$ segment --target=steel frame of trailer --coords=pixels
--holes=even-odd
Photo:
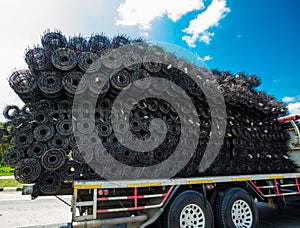
[[[74,181],[73,185],[72,208],[72,220],[74,224],[79,225],[86,221],[102,225],[122,223],[128,219],[128,222],[135,221],[144,221],[149,218],[140,212],[140,216],[134,216],[126,218],[115,218],[107,219],[102,221],[98,219],[97,215],[102,214],[107,214],[119,212],[140,211],[157,208],[158,209],[164,206],[171,195],[179,186],[212,185],[220,183],[227,184],[225,183],[239,184],[244,183],[253,189],[255,193],[259,195],[261,199],[267,199],[273,197],[296,195],[300,195],[300,173],[287,173],[283,174],[266,174],[244,175],[220,176],[212,176],[185,178],[163,179],[154,179],[128,180],[106,181]],[[108,190],[115,190],[117,189],[123,189],[128,194],[120,196],[116,195],[112,196],[98,196],[99,191]],[[123,206],[121,203],[120,207],[108,208],[107,207],[101,208],[101,205],[108,202],[119,201],[123,200],[130,201],[132,206]],[[89,191],[92,196],[92,200],[86,201],[79,201],[78,194],[81,190]],[[140,192],[148,188],[154,188],[160,186],[163,192],[156,194],[141,194]],[[79,207],[89,207],[93,209],[88,215],[76,215]],[[147,205],[141,205],[140,202],[145,199],[156,199],[155,203]]]

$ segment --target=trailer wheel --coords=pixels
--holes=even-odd
[[[224,194],[217,198],[215,209],[215,213],[217,225],[220,227],[237,227],[250,228],[257,227],[258,221],[258,213],[256,205],[251,196],[244,190],[240,188],[230,188],[226,190],[225,189]]]
[[[210,204],[212,208],[215,208],[215,204],[218,197],[219,198],[223,193],[229,186],[222,186],[218,188],[214,190],[214,191],[210,197],[209,200]]]
[[[282,195],[281,197],[276,197],[276,204],[277,208],[281,211],[285,211],[287,208],[287,204],[285,199]]]
[[[214,222],[212,209],[208,201],[199,193],[195,191],[191,190],[187,190],[178,195],[174,200],[170,206],[166,211],[164,220],[165,226],[163,227],[172,228],[176,228],[197,227],[202,228],[214,227]]]

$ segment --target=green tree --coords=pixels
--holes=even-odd
[[[0,122],[0,167],[4,166],[3,161],[3,155],[4,151],[8,149],[9,147],[9,145],[7,143],[1,143],[1,141],[3,142],[4,137],[3,136],[2,131],[3,123]]]
[[[4,151],[8,149],[9,147],[9,145],[7,144],[0,144],[0,167],[3,166],[4,166],[3,161],[3,155]]]

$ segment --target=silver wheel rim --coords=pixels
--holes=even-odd
[[[187,204],[189,205],[185,206],[181,212],[180,217],[180,228],[186,228],[201,227],[205,227],[205,216],[203,210],[198,205],[194,204]]]
[[[246,201],[242,200],[236,200],[232,206],[231,213],[232,220],[236,228],[249,228],[252,226],[253,220],[253,216],[252,211],[249,205]]]

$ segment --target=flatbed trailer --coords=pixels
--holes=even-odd
[[[224,227],[232,227],[240,225],[245,225],[241,227],[255,227],[258,221],[258,216],[256,207],[254,201],[265,202],[274,205],[283,210],[286,206],[286,202],[291,201],[300,200],[300,173],[288,173],[284,174],[269,174],[247,175],[219,176],[185,178],[141,180],[101,181],[75,181],[73,185],[72,208],[72,213],[73,227],[94,227],[108,225],[128,223],[128,227],[145,227],[154,223],[155,221],[164,227],[163,224],[167,227],[212,227],[216,219],[216,223],[224,222]],[[203,220],[192,217],[195,215]],[[172,223],[177,220],[179,223]],[[186,208],[190,210],[183,210]],[[180,216],[177,218],[173,216]]]
[[[258,214],[255,202],[265,202],[272,206],[276,206],[281,210],[286,209],[288,201],[300,201],[300,173],[299,168],[296,173],[279,173],[221,176],[209,176],[185,178],[125,180],[111,181],[74,181],[71,210],[72,210],[72,227],[94,227],[121,224],[127,224],[127,227],[166,227],[170,228],[195,227],[257,227],[258,221]],[[299,167],[300,161],[300,141],[299,122],[300,116],[292,116],[279,119],[280,122],[285,122],[290,136],[289,146],[290,150],[290,157]]]

